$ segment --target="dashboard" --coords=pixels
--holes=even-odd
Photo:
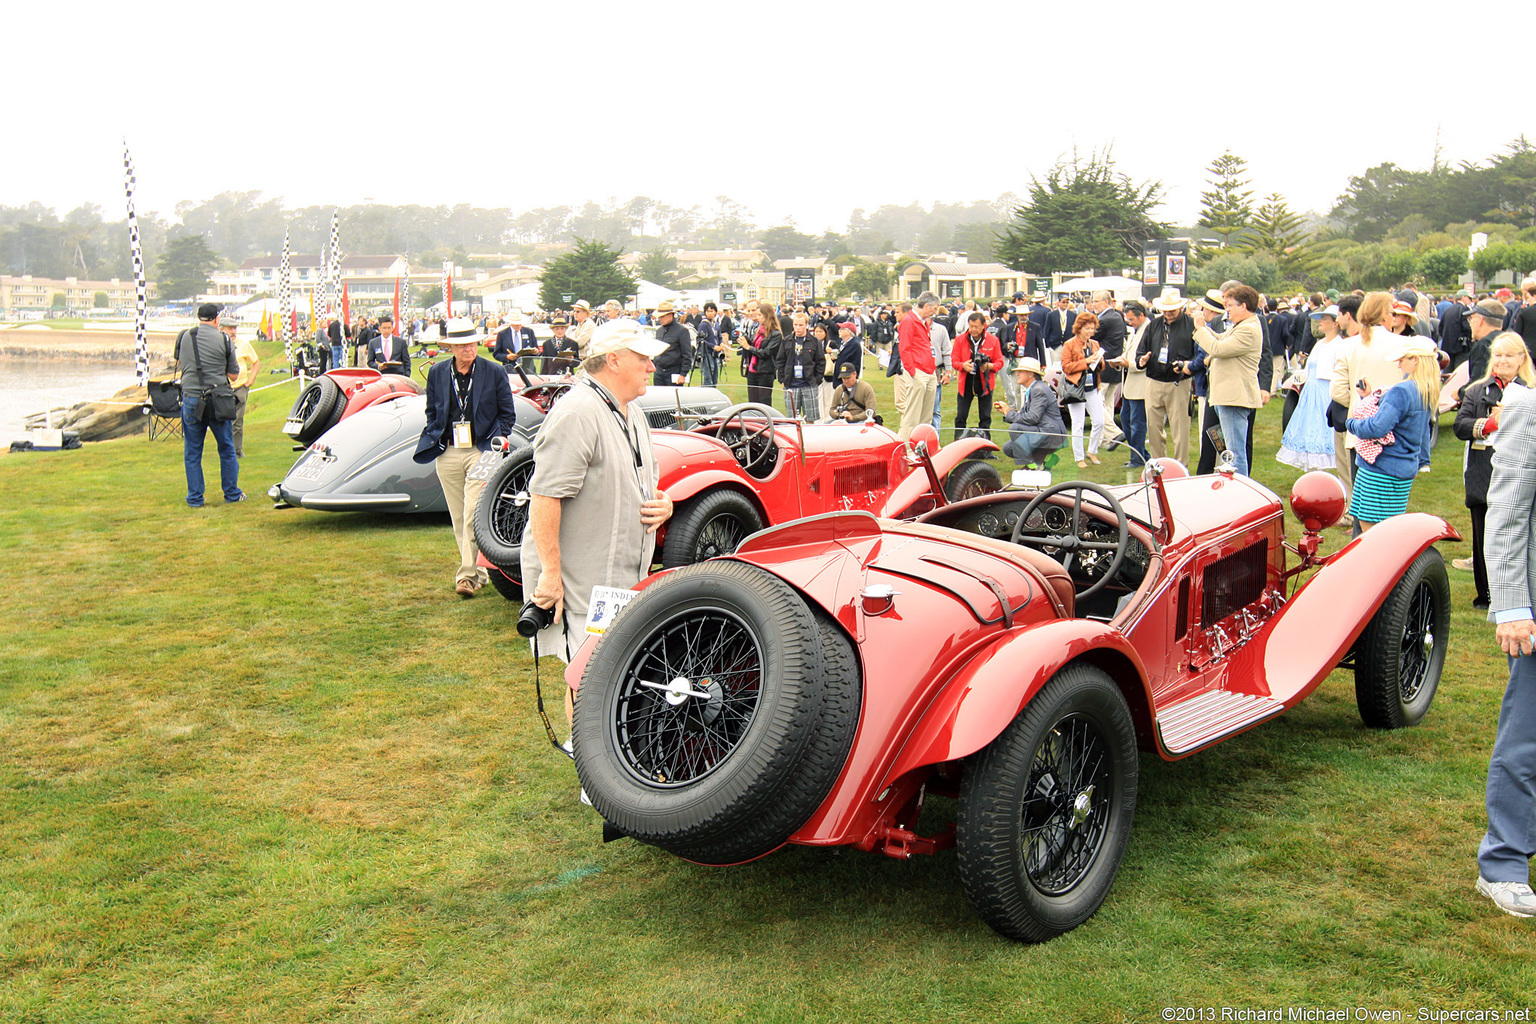
[[[990,502],[980,507],[969,507],[948,523],[931,516],[928,521],[999,540],[1010,541],[1028,499],[1003,502]],[[1044,539],[1067,534],[1071,529],[1072,511],[1070,505],[1060,505],[1047,502],[1032,511],[1022,530],[1023,535]],[[1134,532],[1128,537],[1126,554],[1113,582],[1130,589],[1138,588],[1150,567],[1151,553]],[[1114,560],[1114,550],[1090,549],[1077,552],[1069,568],[1073,579],[1087,583],[1097,582]],[[1114,543],[1119,537],[1112,518],[1109,522],[1097,517],[1099,510],[1085,504],[1077,535],[1083,540]],[[1031,546],[1058,560],[1063,560],[1066,553],[1059,548],[1037,544]]]

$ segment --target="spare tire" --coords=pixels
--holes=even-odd
[[[289,418],[301,420],[301,427],[293,436],[296,442],[307,445],[313,442],[338,422],[345,407],[345,396],[340,387],[332,378],[322,375],[309,383],[301,392],[290,411]]]
[[[531,497],[528,489],[534,470],[532,445],[520,444],[508,452],[486,480],[475,509],[473,531],[480,552],[495,566],[521,577],[520,553],[523,534],[528,521]]]
[[[595,809],[619,832],[691,860],[713,864],[735,863],[762,856],[783,844],[816,811],[843,766],[857,719],[857,698],[839,697],[829,723],[825,645],[829,642],[804,599],[786,583],[759,568],[729,559],[676,569],[647,588],[619,614],[592,655],[577,691],[572,740],[578,776]],[[846,648],[835,660],[846,666]]]

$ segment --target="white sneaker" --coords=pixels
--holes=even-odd
[[[572,738],[568,737],[561,745],[562,749],[569,754],[573,754]]]
[[[1452,566],[1456,569],[1466,571],[1474,571],[1474,559],[1469,557],[1452,560]]]
[[[1505,913],[1522,918],[1536,917],[1536,894],[1526,882],[1489,882],[1479,876],[1476,886],[1478,891],[1487,896]]]

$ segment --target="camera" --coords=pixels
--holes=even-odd
[[[554,608],[542,608],[531,600],[524,603],[520,611],[516,627],[518,634],[525,638],[532,638],[536,633],[552,624],[554,617]]]

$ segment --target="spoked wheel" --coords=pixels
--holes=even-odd
[[[967,766],[960,797],[957,839],[962,880],[976,911],[996,930],[1008,937],[1029,941],[1045,941],[1086,921],[1101,905],[1115,877],[1127,843],[1134,812],[1138,771],[1134,727],[1125,700],[1109,677],[1093,666],[1071,665],[1059,672],[995,741]]]
[[[520,575],[520,556],[523,534],[529,518],[531,497],[528,489],[534,470],[533,450],[531,446],[524,444],[513,448],[491,472],[482,490],[476,506],[473,526],[476,542],[480,550],[491,563]]]
[[[296,442],[307,445],[317,439],[338,422],[347,402],[341,388],[332,378],[323,375],[314,379],[301,391],[290,411],[289,418],[299,420],[301,425],[293,437]]]
[[[733,863],[758,857],[780,846],[815,811],[841,770],[857,719],[857,680],[828,679],[829,671],[848,672],[847,658],[833,657],[812,610],[790,586],[758,568],[733,561],[717,561],[675,570],[647,588],[624,609],[600,641],[584,673],[576,697],[573,746],[580,782],[603,818],[625,834],[702,863]],[[854,693],[853,700],[827,698],[829,685]]]
[[[667,568],[690,564],[734,552],[744,539],[764,528],[762,518],[750,500],[735,491],[713,490],[682,503],[667,528],[662,554],[662,565]]]
[[[1432,703],[1444,665],[1449,638],[1450,618],[1449,584],[1443,558],[1432,546],[1419,555],[1399,579],[1354,646],[1357,706],[1366,725],[1375,728],[1399,728],[1421,722]]]
[[[966,460],[958,464],[947,476],[944,481],[945,494],[949,501],[956,502],[1002,490],[1002,482],[998,472],[994,467],[984,462],[972,460]]]

